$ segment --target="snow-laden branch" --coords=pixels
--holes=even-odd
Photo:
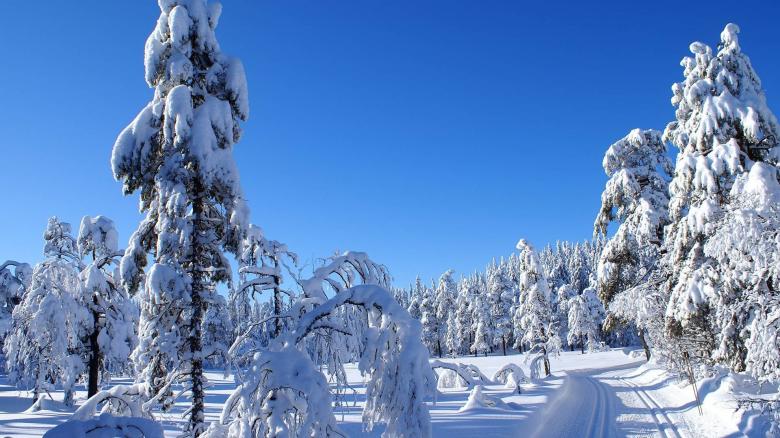
[[[365,284],[346,289],[301,315],[294,330],[287,333],[269,350],[256,354],[246,380],[228,400],[223,411],[222,421],[230,435],[239,430],[251,431],[254,436],[262,436],[268,431],[288,433],[294,429],[303,436],[333,436],[338,434],[330,407],[331,397],[325,376],[317,370],[309,357],[300,350],[307,336],[321,329],[342,328],[322,323],[344,306],[349,305],[364,308],[368,315],[358,368],[367,379],[366,396],[363,418],[366,429],[371,430],[378,421],[387,425],[383,437],[430,437],[430,418],[424,400],[434,394],[436,378],[428,362],[428,351],[421,342],[421,327],[419,322],[397,303],[389,292],[381,286]]]
[[[385,266],[372,261],[366,253],[349,251],[342,255],[331,257],[325,265],[315,270],[311,278],[298,281],[305,297],[326,299],[325,284],[334,290],[337,294],[355,285],[358,278],[364,284],[374,284],[384,286],[388,286],[390,282],[390,276]]]

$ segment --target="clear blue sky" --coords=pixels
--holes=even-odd
[[[494,256],[509,254],[521,236],[540,246],[558,239],[589,239],[605,177],[599,164],[608,145],[635,127],[662,129],[674,116],[669,86],[683,77],[679,62],[694,39],[716,46],[721,28],[730,20],[742,26],[741,42],[763,81],[771,105],[780,112],[780,2],[605,2],[595,5],[509,1],[301,1],[225,0],[218,36],[224,52],[243,59],[249,79],[251,114],[235,152],[254,221],[307,259],[346,249],[363,250],[389,266],[398,284],[407,285],[417,273],[428,279],[451,267],[462,273],[481,268]],[[159,13],[155,1],[86,1],[10,2],[3,7],[3,66],[0,70],[0,182],[3,188],[0,216],[0,257],[35,262],[42,258],[42,233],[49,215],[56,215],[77,225],[82,215],[104,214],[116,220],[123,243],[139,221],[136,198],[125,198],[110,172],[109,157],[115,137],[153,95],[143,80],[143,44]]]

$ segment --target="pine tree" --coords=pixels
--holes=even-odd
[[[414,285],[410,287],[410,301],[407,309],[414,319],[421,320],[422,316],[422,312],[420,306],[425,294],[425,288],[419,276],[417,276]]]
[[[29,264],[9,260],[0,265],[0,345],[1,347],[6,335],[13,325],[12,313],[14,308],[20,303],[25,292],[30,284],[32,273],[32,269]]]
[[[550,301],[550,292],[535,251],[525,240],[521,238],[516,247],[521,253],[521,275],[519,289],[521,306],[516,310],[515,321],[520,324],[516,331],[522,334],[522,341],[530,345],[529,352],[539,352],[544,358],[545,374],[550,374],[549,354],[556,354],[560,348],[560,341],[556,328],[553,324],[552,311]]]
[[[450,269],[441,275],[435,291],[436,319],[438,324],[436,329],[437,339],[436,339],[439,358],[443,353],[442,345],[447,346],[446,342],[449,325],[454,323],[454,309],[457,296],[457,285],[452,277],[454,271]]]
[[[732,199],[728,209],[718,222],[717,230],[705,245],[704,252],[717,261],[719,270],[718,297],[713,314],[715,324],[720,330],[718,349],[714,353],[714,359],[734,369],[744,369],[761,381],[769,381],[780,376],[778,369],[780,362],[780,322],[777,317],[780,300],[780,248],[777,244],[780,231],[780,185],[777,168],[763,162],[753,163],[748,173],[740,176],[735,182],[730,195]]]
[[[439,332],[438,331],[440,323],[437,317],[437,312],[434,287],[426,288],[422,294],[422,299],[419,306],[421,315],[422,331],[423,341],[428,348],[432,355],[435,354],[441,356]]]
[[[586,342],[589,350],[592,351],[596,349],[600,341],[599,328],[604,316],[604,308],[597,295],[595,288],[589,287],[581,294],[569,299],[568,306],[569,311],[568,316],[568,325],[569,327],[568,338],[569,345],[573,345],[579,343],[582,351],[584,354]]]
[[[470,347],[475,356],[481,353],[485,355],[490,351],[492,345],[491,330],[491,323],[490,304],[487,296],[485,292],[477,294],[473,306],[473,324],[474,340]]]
[[[80,274],[82,300],[90,311],[92,320],[87,343],[88,383],[88,398],[97,393],[101,374],[108,375],[110,371],[125,370],[131,353],[137,343],[136,329],[138,321],[137,308],[114,276],[112,265],[116,266],[121,255],[117,248],[117,234],[113,221],[103,216],[90,217],[86,215],[81,222],[77,241],[80,257],[91,256],[91,262]]]
[[[666,127],[663,138],[672,142],[679,150],[674,176],[670,186],[670,223],[665,232],[663,268],[657,275],[663,293],[668,296],[667,329],[675,344],[672,349],[677,352],[688,351],[698,360],[709,364],[715,344],[727,342],[724,362],[731,363],[736,372],[744,369],[745,350],[735,328],[746,324],[746,314],[728,309],[735,298],[723,287],[718,264],[704,249],[717,230],[718,219],[728,210],[731,199],[729,195],[735,182],[757,162],[777,163],[778,122],[767,106],[760,81],[747,58],[741,51],[738,40],[739,27],[729,23],[722,33],[718,54],[714,55],[707,45],[697,42],[690,45],[694,57],[683,58],[685,81],[674,85],[672,102],[676,108],[676,120]]]
[[[470,308],[473,302],[470,295],[470,278],[464,276],[458,284],[458,295],[456,301],[456,308],[454,318],[454,325],[449,325],[447,340],[447,347],[456,354],[460,354],[467,353],[473,337],[472,324],[472,309]]]
[[[599,296],[607,308],[616,294],[623,292],[647,280],[650,273],[656,267],[663,235],[663,227],[669,222],[667,207],[669,201],[667,180],[673,169],[670,161],[666,155],[667,149],[661,138],[662,134],[657,131],[636,129],[608,148],[603,161],[603,167],[609,179],[601,196],[602,206],[594,224],[594,236],[607,237],[607,227],[614,222],[620,223],[617,230],[605,246],[598,264],[598,284]],[[606,330],[613,330],[622,324],[636,324],[637,316],[621,321],[611,312],[606,321]],[[649,327],[637,326],[649,360],[650,352],[643,334]]]
[[[488,293],[490,304],[490,315],[493,322],[494,331],[492,338],[496,344],[500,341],[503,355],[506,355],[506,350],[507,344],[511,341],[512,333],[511,306],[514,300],[514,291],[507,274],[507,265],[503,258],[499,264],[492,263],[488,268],[487,275],[487,281]]]
[[[10,381],[33,388],[33,410],[41,409],[42,394],[51,390],[60,383],[65,393],[65,405],[73,405],[73,386],[83,373],[85,366],[82,356],[87,329],[93,324],[85,303],[79,300],[81,296],[78,275],[80,263],[70,225],[53,217],[49,219],[44,236],[45,243],[44,252],[46,259],[34,267],[30,286],[21,302],[13,309],[13,328],[6,339],[4,348],[6,353]]]
[[[285,307],[284,296],[291,296],[290,292],[282,289],[282,269],[286,259],[297,265],[297,255],[289,250],[286,245],[274,240],[270,240],[265,237],[261,228],[251,224],[247,230],[246,236],[242,243],[239,261],[240,266],[239,273],[240,285],[231,292],[231,301],[236,313],[245,313],[249,302],[253,299],[259,299],[259,295],[266,291],[272,292],[271,300],[273,311],[271,316],[273,328],[271,337],[278,337],[284,326],[282,314]],[[234,321],[238,330],[236,335],[241,336],[247,328],[249,321],[245,321],[245,315]]]
[[[192,396],[192,407],[188,412],[190,433],[197,436],[204,430],[204,397],[203,352],[210,347],[203,345],[202,324],[209,303],[214,301],[216,283],[229,281],[230,267],[224,252],[238,252],[247,215],[231,150],[240,137],[239,123],[248,116],[248,98],[244,71],[240,62],[221,53],[215,34],[222,5],[201,0],[160,1],[161,15],[146,44],[145,67],[147,84],[155,89],[154,98],[120,134],[114,146],[112,160],[114,176],[122,181],[125,194],[140,192],[140,210],[147,215],[132,236],[121,265],[122,282],[131,293],[138,291],[143,280],[147,255],[152,254],[154,262],[146,273],[142,301],[140,343],[134,355],[139,380],[146,382],[148,391],[167,407],[172,404],[170,385],[177,382],[184,383]]]

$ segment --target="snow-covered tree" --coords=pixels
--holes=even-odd
[[[422,324],[422,331],[423,341],[431,353],[441,357],[439,329],[441,324],[437,316],[437,307],[435,291],[435,287],[426,287],[422,295],[419,307],[421,316],[420,321]]]
[[[454,323],[455,304],[457,296],[457,286],[454,279],[452,278],[454,271],[450,269],[441,275],[435,291],[435,304],[436,320],[438,324],[436,329],[437,339],[437,350],[440,358],[442,355],[445,347],[447,347],[446,342],[449,325]]]
[[[592,351],[598,347],[600,339],[599,332],[599,327],[604,316],[604,307],[598,297],[595,289],[591,287],[586,289],[583,293],[570,299],[568,305],[568,324],[569,328],[568,337],[568,343],[571,345],[579,344],[582,351],[584,354],[586,343],[589,350]]]
[[[522,341],[529,345],[529,351],[533,353],[540,353],[543,358],[546,375],[550,373],[549,355],[559,352],[561,343],[557,330],[554,326],[550,298],[550,292],[537,256],[533,248],[522,238],[517,244],[517,248],[520,252],[521,270],[519,290],[521,305],[517,308],[514,320],[519,324],[515,331],[522,335]]]
[[[721,34],[721,43],[716,55],[707,45],[697,42],[690,45],[694,57],[683,58],[685,80],[674,85],[672,102],[676,109],[676,120],[668,125],[663,138],[672,142],[679,150],[673,179],[670,185],[670,224],[666,228],[662,269],[658,276],[661,289],[668,297],[667,328],[676,351],[687,351],[698,360],[709,363],[718,344],[717,360],[729,364],[737,371],[744,369],[745,348],[739,333],[747,323],[749,314],[731,305],[740,300],[740,294],[723,285],[722,266],[705,249],[717,233],[720,219],[731,210],[733,185],[757,163],[764,162],[774,170],[778,159],[778,122],[768,106],[760,81],[747,56],[742,53],[738,39],[739,27],[729,23]]]
[[[390,280],[384,268],[370,261],[364,253],[348,253],[330,259],[307,280],[298,279],[302,292],[286,316],[295,320],[292,331],[286,331],[252,359],[251,366],[241,385],[226,403],[220,423],[212,427],[210,436],[340,436],[331,409],[332,397],[327,380],[312,361],[307,341],[311,336],[332,339],[335,333],[352,333],[339,308],[357,307],[365,310],[367,316],[361,342],[358,366],[369,382],[366,392],[367,401],[363,413],[364,425],[370,431],[376,422],[384,422],[387,426],[383,436],[413,437],[430,437],[429,417],[424,401],[435,389],[435,378],[428,362],[428,351],[421,342],[421,324],[402,308],[382,285]],[[243,339],[238,339],[230,350],[235,352]],[[342,368],[343,363],[330,364]],[[326,290],[334,295],[329,299]],[[334,350],[341,348],[333,343]]]
[[[559,324],[559,334],[561,338],[566,340],[572,350],[576,344],[569,342],[570,336],[570,331],[569,322],[572,302],[571,300],[579,296],[570,284],[562,284],[555,291],[557,307],[553,309],[553,313],[556,317],[556,323]]]
[[[753,163],[748,173],[738,176],[731,191],[731,204],[719,221],[715,232],[705,245],[704,252],[717,262],[719,280],[711,313],[713,325],[719,329],[717,349],[714,353],[714,359],[736,370],[745,369],[762,381],[776,379],[780,376],[778,369],[780,362],[780,324],[777,318],[777,310],[780,303],[780,248],[778,241],[780,230],[780,186],[777,168],[764,162]]]
[[[271,315],[273,328],[272,337],[278,336],[284,327],[284,323],[281,317],[285,306],[289,304],[290,292],[282,288],[282,269],[288,259],[293,264],[297,263],[297,255],[288,250],[286,245],[274,240],[270,240],[265,237],[261,228],[254,225],[250,225],[242,245],[239,271],[240,283],[236,289],[230,293],[234,308],[244,308],[251,299],[257,299],[259,295],[266,291],[271,292],[271,300],[273,311]],[[239,336],[245,330],[247,321],[236,321]],[[288,297],[287,304],[284,297]]]
[[[626,136],[609,147],[603,161],[603,167],[609,179],[601,196],[601,208],[594,224],[594,235],[607,237],[608,226],[615,221],[620,225],[603,249],[598,267],[598,287],[600,300],[608,307],[616,294],[623,292],[647,280],[651,271],[656,268],[663,236],[663,228],[668,222],[668,179],[672,172],[672,165],[666,154],[667,150],[659,131],[634,129]],[[612,330],[623,324],[636,324],[636,317],[621,321],[611,315],[606,322],[606,330]],[[647,327],[638,326],[640,338]],[[644,341],[648,359],[651,354]]]
[[[422,312],[420,306],[424,297],[426,289],[422,282],[421,278],[417,275],[414,285],[410,289],[410,300],[407,309],[412,316],[416,319],[421,320],[422,316]]]
[[[233,341],[234,333],[233,327],[229,317],[228,306],[226,299],[220,295],[215,295],[207,310],[204,315],[202,326],[203,345],[209,346],[209,350],[204,350],[203,355],[205,361],[212,366],[219,367],[226,367],[229,362],[228,350]]]
[[[396,301],[399,305],[405,309],[408,309],[410,302],[410,298],[409,293],[406,289],[398,287],[391,287],[391,291]]]
[[[470,291],[471,278],[464,276],[458,284],[458,289],[453,318],[455,324],[449,324],[448,327],[446,345],[453,354],[467,354],[473,338],[472,324],[473,325],[472,311],[471,307],[473,303]]]
[[[44,236],[45,243],[44,252],[46,259],[34,267],[31,283],[22,300],[13,310],[13,326],[5,341],[5,350],[10,381],[33,389],[34,410],[40,409],[43,393],[52,390],[59,384],[65,392],[65,405],[73,405],[73,386],[83,373],[85,366],[82,356],[84,339],[91,322],[91,316],[84,302],[80,302],[79,266],[80,262],[75,247],[76,243],[69,224],[52,217],[49,221]]]
[[[6,335],[11,328],[13,323],[12,316],[13,309],[21,302],[24,293],[30,284],[32,273],[32,269],[29,264],[9,260],[0,265],[0,345],[2,345]]]
[[[138,312],[137,307],[120,284],[115,271],[122,253],[117,249],[117,234],[113,221],[103,216],[85,216],[81,222],[77,241],[80,257],[91,257],[91,263],[80,273],[81,291],[81,299],[90,311],[92,324],[89,328],[86,356],[88,371],[88,397],[97,393],[101,375],[109,377],[111,371],[127,371],[130,354],[137,344],[137,336]]]
[[[494,333],[494,321],[492,320],[490,300],[488,295],[486,283],[484,275],[479,273],[475,273],[470,284],[470,288],[468,295],[471,300],[471,314],[473,339],[469,349],[475,356],[479,354],[486,354],[491,351],[494,344],[492,337]]]
[[[146,43],[145,58],[146,82],[155,89],[153,99],[119,135],[113,148],[112,165],[114,176],[122,181],[125,194],[140,192],[140,210],[147,214],[132,236],[121,265],[122,284],[133,294],[142,288],[140,343],[134,354],[138,379],[148,385],[149,394],[166,407],[172,404],[171,384],[183,383],[193,400],[188,412],[190,434],[199,435],[204,429],[204,355],[211,347],[203,344],[202,323],[209,304],[214,301],[216,283],[230,281],[230,266],[224,252],[237,253],[247,221],[247,214],[232,153],[241,133],[239,122],[247,118],[249,109],[245,76],[241,62],[222,54],[215,33],[222,5],[204,0],[167,0],[158,2],[162,13]],[[154,263],[143,273],[150,253]]]
[[[506,262],[502,259],[498,265],[494,262],[487,268],[487,290],[490,306],[490,314],[493,322],[492,326],[494,331],[491,337],[496,345],[501,344],[502,352],[506,356],[506,347],[511,342],[512,332],[512,316],[511,312],[514,299],[514,288],[508,277],[507,270],[508,270]]]

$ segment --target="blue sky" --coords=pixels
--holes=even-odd
[[[674,116],[669,86],[683,77],[679,62],[694,39],[716,46],[721,28],[730,20],[742,26],[741,43],[763,81],[771,107],[780,102],[779,2],[601,2],[598,6],[577,3],[500,1],[226,1],[217,34],[224,52],[243,59],[249,80],[251,115],[235,153],[253,218],[271,237],[288,243],[305,260],[331,254],[334,250],[361,249],[389,266],[399,285],[408,284],[417,273],[428,279],[451,267],[460,273],[481,269],[492,257],[509,254],[521,236],[540,246],[551,241],[589,239],[605,177],[599,163],[607,146],[635,127],[662,129]],[[0,37],[4,43],[4,67],[0,69],[0,183],[2,187],[0,258],[36,262],[42,258],[42,233],[48,216],[57,215],[76,226],[83,215],[103,214],[115,219],[124,243],[140,218],[135,197],[124,198],[109,169],[110,151],[116,136],[152,96],[143,79],[143,44],[160,11],[152,0],[7,3]]]

